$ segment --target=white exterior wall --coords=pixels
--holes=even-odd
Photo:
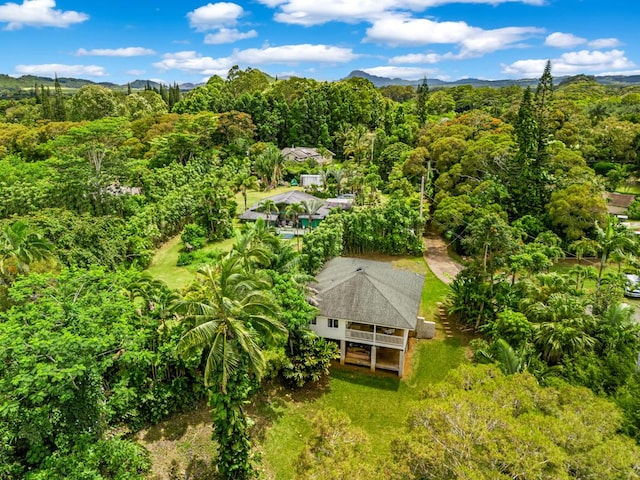
[[[326,338],[341,340],[345,340],[345,332],[346,328],[347,320],[342,319],[338,319],[338,328],[329,328],[328,323],[328,317],[320,316],[316,316],[316,325],[310,325],[310,328],[320,336]]]
[[[322,177],[321,175],[309,174],[302,174],[300,177],[300,183],[302,187],[309,187],[313,185],[320,186],[322,186]]]
[[[329,327],[329,318],[324,316],[317,316],[315,325],[311,324],[309,328],[322,337],[337,340],[344,340],[355,343],[359,343],[369,345],[374,345],[396,349],[405,351],[407,347],[409,330],[403,329],[403,337],[394,337],[401,341],[401,344],[393,344],[387,343],[381,340],[373,341],[373,331],[371,334],[372,338],[371,342],[366,339],[347,337],[346,332],[346,325],[351,321],[343,319],[338,319],[338,328],[333,328]],[[384,334],[379,336],[384,339]],[[378,334],[382,333],[379,329]]]

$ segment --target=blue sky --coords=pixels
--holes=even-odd
[[[552,61],[552,75],[596,74],[640,74],[640,2],[633,0],[261,0],[213,2],[187,0],[168,2],[140,0],[79,1],[75,0],[18,0],[6,3],[0,0],[0,73],[69,76],[122,84],[140,78],[166,82],[200,82],[217,73],[223,77],[232,65],[257,68],[275,76],[295,75],[325,80],[338,80],[357,68],[376,75],[409,79],[434,78],[453,80],[469,77],[488,79],[539,77],[548,58]]]

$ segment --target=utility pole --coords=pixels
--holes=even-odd
[[[420,203],[420,217],[422,220],[423,216],[423,209],[424,193],[425,179],[424,174],[421,178],[421,184]]]
[[[425,182],[425,178],[424,174],[421,178],[421,182],[420,205],[420,218],[423,218],[423,206],[424,200]],[[429,159],[427,163],[427,177],[426,181],[427,185],[429,184],[431,175],[431,160]]]
[[[373,164],[374,154],[375,135],[375,134],[374,132],[371,138],[371,162],[369,163]]]

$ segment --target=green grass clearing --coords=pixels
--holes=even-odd
[[[348,415],[353,425],[366,433],[371,443],[370,456],[362,462],[377,462],[389,457],[391,441],[401,434],[409,412],[425,388],[444,379],[449,371],[466,361],[466,337],[452,339],[412,341],[411,367],[405,378],[399,379],[395,374],[382,372],[370,373],[367,368],[335,365],[326,383],[294,392],[279,388],[261,398],[257,398],[250,412],[255,419],[254,438],[262,459],[260,466],[266,479],[295,479],[297,458],[311,433],[311,423],[315,413],[332,407]],[[195,418],[176,416],[178,424],[195,424],[194,429],[178,428],[182,435],[173,435],[168,446],[166,437],[143,434],[142,442],[152,453],[154,461],[154,472],[158,472],[157,462],[167,465],[167,447],[178,453],[177,460],[181,466],[189,463],[189,452],[205,452],[211,450],[210,426],[203,420],[201,409],[190,413]],[[396,267],[425,274],[425,281],[419,313],[428,319],[437,320],[437,303],[443,300],[449,290],[428,268],[423,257],[403,258],[384,256],[367,256],[371,259],[392,262]],[[193,274],[191,267],[176,267],[175,263],[181,246],[178,236],[159,249],[149,270],[152,275],[165,281],[176,289],[191,281]],[[206,249],[231,248],[233,240],[207,245]],[[171,418],[161,426],[162,430],[172,430]],[[153,478],[169,478],[155,474]]]
[[[147,271],[153,278],[164,281],[171,288],[180,290],[189,284],[194,277],[199,265],[177,266],[177,260],[182,248],[182,243],[178,235],[167,242],[158,249]],[[217,250],[224,252],[230,251],[235,240],[232,238],[217,242],[213,242],[208,244],[199,251],[204,253],[211,252]]]
[[[618,193],[628,194],[632,194],[636,195],[640,194],[640,184],[636,181],[630,181],[620,186],[616,191]]]
[[[191,281],[193,274],[186,267],[178,267],[176,264],[178,256],[182,247],[180,236],[176,236],[171,239],[158,248],[149,266],[146,271],[154,278],[165,282],[170,288],[177,289],[181,289]]]
[[[177,266],[177,260],[182,248],[182,244],[179,234],[163,244],[156,251],[147,271],[154,278],[163,281],[172,289],[182,289],[191,282],[198,267],[197,265],[182,266]],[[280,187],[275,189],[267,191],[252,191],[248,192],[248,207],[264,198],[295,189],[291,187]],[[220,241],[207,244],[201,251],[205,253],[216,250],[220,250],[224,252],[231,250],[235,239],[231,238]],[[241,194],[236,194],[235,199],[238,204],[238,210],[243,210],[243,199]]]
[[[407,379],[398,379],[395,375],[382,373],[370,374],[367,369],[356,367],[333,367],[329,382],[318,397],[318,390],[309,390],[300,394],[281,394],[269,405],[262,405],[257,411],[271,422],[259,447],[263,457],[263,467],[268,478],[283,480],[296,478],[295,469],[297,458],[311,433],[311,422],[316,412],[330,408],[345,412],[352,421],[352,425],[363,430],[371,442],[371,458],[362,458],[363,462],[379,462],[390,455],[390,444],[395,437],[401,434],[411,406],[420,398],[420,393],[428,386],[444,379],[448,371],[465,361],[465,349],[459,340],[452,339],[447,341],[431,340],[418,341],[414,351],[411,371]]]

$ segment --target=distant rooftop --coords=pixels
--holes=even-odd
[[[620,214],[624,214],[635,198],[634,195],[609,192],[605,192],[605,197],[607,201],[607,209],[609,213],[615,215]]]
[[[255,220],[258,218],[263,218],[269,221],[277,219],[279,215],[271,214],[268,219],[266,213],[261,211],[262,205],[269,199],[279,206],[314,201],[322,202],[323,206],[310,218],[314,219],[324,219],[329,213],[330,208],[326,206],[325,201],[314,196],[299,190],[292,190],[284,193],[274,195],[264,199],[248,208],[239,218],[242,220]]]
[[[287,160],[299,162],[303,162],[309,159],[315,160],[317,163],[322,164],[330,163],[332,161],[333,153],[327,151],[327,156],[321,154],[316,148],[306,147],[287,147],[282,149],[281,153],[285,158]]]

